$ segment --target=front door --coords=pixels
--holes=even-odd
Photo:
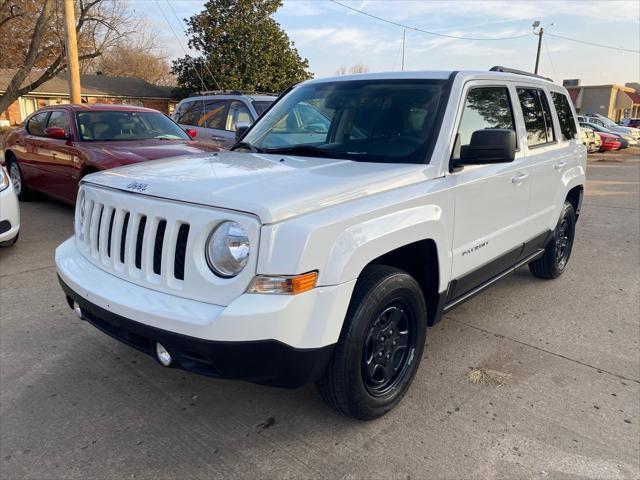
[[[467,166],[461,170],[449,174],[455,177],[455,214],[452,253],[452,274],[453,282],[448,297],[449,302],[454,301],[512,266],[518,259],[526,239],[522,229],[527,213],[530,188],[530,170],[527,166],[521,145],[521,135],[519,135],[516,156],[514,162]],[[461,147],[468,145],[474,131],[490,128],[506,128],[518,131],[513,109],[513,88],[487,81],[473,81],[465,86],[463,107],[459,113],[458,133]]]

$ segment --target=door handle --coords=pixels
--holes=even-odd
[[[527,173],[520,173],[512,177],[512,183],[516,184],[520,184],[522,183],[528,178],[529,174]]]
[[[225,139],[225,137],[218,136],[214,135],[213,134],[210,138],[213,140],[220,141],[224,141]]]
[[[567,162],[566,161],[562,161],[555,165],[554,164],[554,168],[558,171],[561,171],[567,164]]]

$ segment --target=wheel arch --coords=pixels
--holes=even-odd
[[[565,198],[565,201],[569,201],[572,205],[574,209],[575,213],[576,219],[577,220],[579,216],[582,204],[584,192],[584,187],[582,184],[578,184],[569,190]]]

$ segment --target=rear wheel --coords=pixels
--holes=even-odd
[[[10,157],[8,160],[9,174],[14,190],[17,195],[19,200],[23,201],[27,201],[31,199],[33,195],[32,191],[26,186],[18,161],[15,157]]]
[[[334,350],[333,356],[325,372],[317,385],[324,400],[341,414],[360,419],[369,420],[383,415],[394,407],[403,397],[413,380],[421,359],[426,335],[426,306],[421,289],[415,279],[402,270],[382,265],[373,265],[365,269],[355,288],[340,338]]]
[[[575,225],[576,219],[573,205],[567,201],[564,205],[559,220],[552,237],[546,246],[543,256],[529,263],[529,270],[536,276],[541,278],[550,279],[556,278],[563,273],[568,263],[571,254],[575,232]]]

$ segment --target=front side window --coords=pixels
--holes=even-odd
[[[527,133],[527,143],[529,147],[546,144],[554,141],[553,129],[549,105],[546,96],[542,90],[531,88],[518,88],[517,91],[521,106],[525,125]]]
[[[28,121],[26,129],[32,135],[40,136],[44,136],[44,131],[47,119],[49,112],[42,112],[35,115]]]
[[[557,113],[560,126],[560,129],[563,140],[570,140],[576,138],[577,134],[577,131],[572,111],[568,99],[564,94],[557,92],[551,92],[552,99]]]
[[[108,111],[77,112],[77,122],[81,141],[116,141],[156,139],[161,140],[189,140],[188,136],[177,124],[161,113],[149,112]]]
[[[458,131],[460,144],[463,147],[470,144],[472,133],[478,130],[487,129],[510,129],[515,131],[513,114],[510,101],[509,92],[506,87],[477,87],[470,90],[467,95]]]
[[[446,80],[371,80],[341,81],[304,85],[295,88],[269,110],[248,133],[243,141],[267,153],[290,153],[296,155],[333,157],[359,161],[398,163],[424,163],[428,152],[435,141],[439,112],[446,104],[444,89]]]
[[[67,112],[61,111],[55,111],[51,113],[48,122],[47,127],[52,127],[61,128],[67,132],[71,131],[70,130],[70,125],[69,118]]]
[[[247,107],[244,103],[237,101],[232,101],[230,105],[226,123],[225,129],[229,131],[236,131],[238,121],[239,122],[249,124],[251,123],[251,118],[250,113]]]

